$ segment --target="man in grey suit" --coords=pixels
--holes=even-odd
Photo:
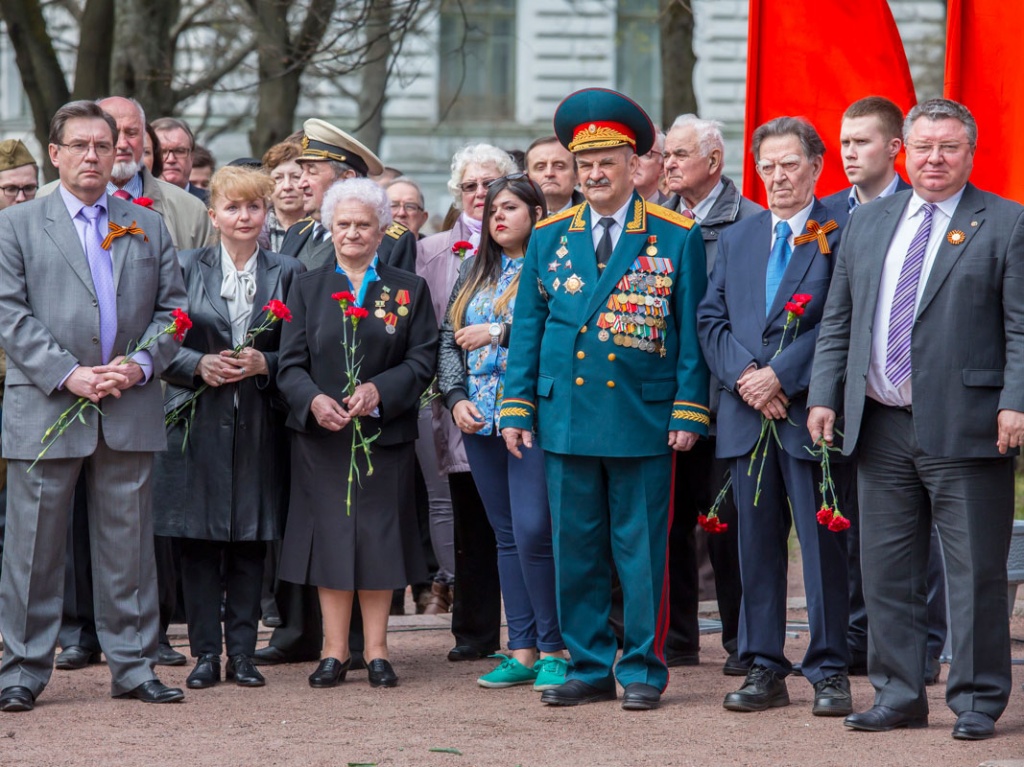
[[[99,638],[112,674],[112,693],[156,703],[182,700],[182,691],[163,686],[152,672],[159,632],[150,511],[150,480],[153,452],[166,449],[161,392],[155,380],[174,355],[178,343],[162,331],[172,322],[171,310],[187,306],[180,270],[168,231],[158,214],[106,194],[117,140],[116,122],[93,102],[79,101],[62,106],[51,121],[49,155],[61,178],[58,190],[45,198],[0,212],[0,312],[5,318],[0,339],[9,356],[2,449],[10,464],[7,538],[0,589],[0,631],[7,643],[0,671],[0,711],[29,711],[49,680],[60,621],[67,520],[76,481],[83,470],[86,477]],[[85,410],[86,425],[73,424],[29,473],[45,429],[79,397],[85,397],[102,409]],[[154,336],[150,349],[125,362],[119,351]],[[115,229],[131,227],[115,238]]]
[[[953,738],[973,740],[991,737],[1011,690],[1006,565],[1014,508],[1013,459],[1024,437],[1024,207],[968,184],[977,140],[977,126],[968,109],[955,102],[935,98],[911,109],[904,124],[908,174],[913,188],[865,205],[851,220],[844,234],[817,342],[809,396],[808,430],[813,441],[833,442],[837,414],[845,415],[844,453],[857,449],[864,591],[869,620],[868,673],[876,691],[874,707],[844,720],[851,729],[874,731],[927,726],[928,704],[924,684],[927,630],[925,582],[931,526],[938,526],[946,556],[953,652],[947,685],[947,703],[957,715]]]

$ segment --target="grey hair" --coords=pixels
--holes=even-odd
[[[962,123],[966,131],[968,143],[972,150],[976,148],[978,131],[975,119],[966,106],[951,100],[940,98],[934,98],[918,104],[913,107],[907,115],[903,127],[903,139],[906,144],[913,124],[922,117],[934,122],[945,119],[956,119]]]
[[[771,137],[794,136],[798,139],[805,155],[810,160],[821,158],[825,152],[825,146],[817,131],[809,121],[801,117],[782,116],[771,120],[758,127],[754,132],[752,138],[752,152],[756,162],[759,158],[760,146],[764,140]]]
[[[367,206],[374,211],[380,228],[384,229],[392,223],[392,218],[389,200],[384,189],[376,183],[366,178],[350,178],[334,182],[324,195],[321,210],[321,223],[327,230],[331,229],[335,209],[341,203],[348,200],[354,200]]]
[[[113,98],[122,98],[130,102],[137,110],[144,128],[147,123],[146,122],[145,110],[140,102],[134,98],[126,96],[106,96],[95,100],[95,103],[99,105],[104,101]]]
[[[393,186],[400,183],[408,185],[415,189],[419,199],[419,203],[421,207],[425,207],[425,197],[421,187],[418,183],[411,178],[406,176],[399,176],[385,184],[385,189],[388,189]]]
[[[694,130],[698,140],[699,151],[702,157],[708,157],[716,148],[724,152],[724,138],[722,132],[724,124],[716,120],[702,119],[690,112],[677,117],[670,127],[670,131],[689,127]]]
[[[666,137],[665,132],[659,128],[656,128],[652,149],[662,153],[664,153]]]
[[[462,182],[466,167],[471,164],[496,166],[498,177],[503,177],[516,171],[517,167],[514,160],[506,151],[489,144],[480,143],[466,146],[456,152],[451,163],[451,177],[447,183],[448,188],[457,202],[461,202],[461,190],[459,186]]]

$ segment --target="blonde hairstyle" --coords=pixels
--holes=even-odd
[[[267,204],[275,186],[273,179],[263,171],[239,166],[225,166],[213,174],[210,184],[210,203],[211,210],[218,201],[226,199],[242,201],[261,200]]]

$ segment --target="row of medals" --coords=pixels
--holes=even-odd
[[[385,286],[380,296],[380,300],[375,301],[375,305],[374,316],[380,319],[384,319],[390,314],[386,310],[387,303],[391,300],[391,288]],[[403,316],[408,315],[410,309],[405,305],[399,305],[396,311],[398,315]],[[385,321],[385,329],[388,334],[394,334],[396,331],[395,325]]]
[[[610,337],[615,345],[622,346],[665,356],[663,338],[667,323],[666,318],[670,312],[668,299],[673,281],[669,274],[641,271],[638,259],[632,271],[623,276],[616,287],[617,292],[610,295],[606,306],[608,310],[600,315],[597,323],[600,328],[598,336],[601,341],[607,341]],[[646,251],[649,256],[656,256],[657,250],[653,243]]]

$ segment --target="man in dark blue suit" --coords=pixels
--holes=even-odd
[[[785,656],[787,543],[792,517],[801,545],[811,640],[803,660],[803,675],[815,686],[814,715],[839,716],[853,711],[847,675],[846,633],[848,610],[845,533],[835,533],[818,524],[820,468],[807,450],[811,445],[807,434],[801,433],[816,336],[830,282],[838,239],[838,227],[826,207],[813,196],[825,148],[815,129],[805,120],[781,116],[759,127],[753,134],[753,154],[767,193],[769,209],[736,223],[722,234],[707,294],[698,309],[698,332],[709,368],[722,387],[718,413],[717,456],[732,461],[733,492],[737,510],[742,593],[739,635],[740,660],[751,665],[742,688],[724,698],[728,710],[758,711],[790,703],[785,678],[793,668]],[[809,296],[797,328],[787,324],[787,307],[796,293]]]
[[[883,96],[868,96],[851,104],[843,115],[840,138],[845,173],[852,186],[821,199],[843,229],[849,216],[863,204],[911,188],[895,170],[895,160],[902,147],[903,115],[898,105]],[[866,674],[867,622],[860,562],[860,531],[855,462],[837,459],[833,474],[844,513],[852,523],[847,535],[850,603],[850,621],[847,636],[851,674]],[[941,671],[940,658],[947,636],[945,580],[942,559],[942,551],[937,532],[933,529],[931,541],[928,577],[928,655],[924,681],[929,685],[937,682]]]

